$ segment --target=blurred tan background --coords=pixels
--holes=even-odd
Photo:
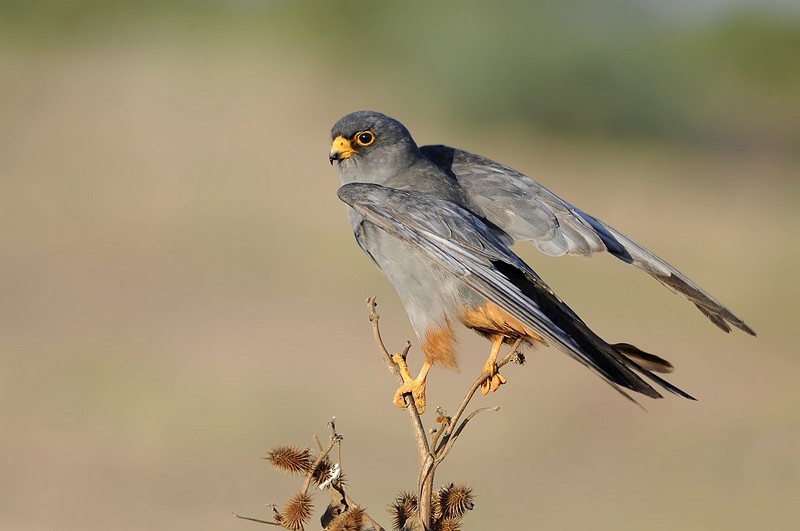
[[[674,398],[646,402],[647,413],[629,404],[589,372],[552,349],[530,353],[526,367],[506,369],[510,385],[475,405],[501,405],[501,412],[476,418],[439,473],[438,482],[465,481],[476,487],[477,507],[465,520],[468,529],[656,530],[793,529],[800,526],[800,327],[797,230],[800,225],[800,12],[788,2],[713,2],[694,8],[691,2],[450,2],[377,6],[362,2],[156,1],[0,2],[0,528],[12,530],[79,529],[249,529],[257,525],[233,519],[232,511],[268,518],[267,503],[282,503],[297,485],[261,461],[267,447],[287,441],[305,446],[336,415],[351,495],[387,524],[384,508],[399,490],[414,488],[416,453],[405,413],[390,404],[395,384],[374,349],[363,300],[376,293],[388,343],[397,349],[413,334],[390,286],[358,250],[335,192],[339,181],[326,159],[332,122],[350,111],[371,107],[403,120],[420,143],[448,143],[504,161],[659,253],[727,304],[759,332],[759,338],[721,333],[690,305],[614,259],[549,259],[524,246],[518,251],[605,338],[637,344],[675,362],[673,382],[700,398],[696,404]],[[433,371],[428,402],[452,410],[484,361],[489,345],[464,333],[461,374]]]

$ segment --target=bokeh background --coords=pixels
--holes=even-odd
[[[337,177],[327,162],[330,126],[343,114],[366,107],[401,118],[420,143],[449,143],[486,155],[524,171],[564,197],[655,250],[721,299],[758,331],[759,337],[721,333],[690,305],[610,257],[550,259],[522,245],[518,250],[604,338],[633,343],[671,359],[678,369],[671,380],[700,398],[696,404],[670,397],[633,407],[586,370],[552,349],[531,352],[526,367],[505,370],[510,385],[475,405],[501,405],[501,411],[476,418],[440,471],[438,481],[467,481],[475,487],[478,507],[465,520],[468,529],[739,530],[800,528],[800,340],[797,231],[800,219],[800,12],[792,1],[402,2],[212,0],[0,2],[0,528],[12,530],[79,529],[248,529],[258,525],[233,519],[232,511],[269,518],[268,503],[283,503],[297,483],[268,470],[262,458],[269,446],[285,442],[309,446],[333,415],[344,438],[342,459],[353,496],[387,524],[384,508],[399,490],[414,488],[416,451],[405,413],[389,404],[395,384],[374,348],[363,300],[377,294],[387,341],[398,350],[413,334],[391,288],[356,247],[336,193]],[[428,402],[452,411],[484,361],[488,344],[463,333],[461,374],[433,371]]]

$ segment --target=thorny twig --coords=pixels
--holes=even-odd
[[[477,415],[486,411],[497,411],[498,407],[480,407],[462,418],[477,389],[491,376],[487,370],[477,378],[467,392],[454,415],[449,418],[441,408],[437,408],[436,428],[430,430],[430,440],[426,432],[416,402],[410,393],[404,394],[403,399],[407,409],[418,448],[419,466],[418,489],[411,508],[396,525],[402,526],[402,531],[427,531],[454,517],[448,516],[444,521],[439,504],[438,515],[434,518],[434,495],[440,504],[442,494],[434,494],[433,487],[436,468],[447,456],[468,423]],[[341,435],[336,432],[335,416],[328,424],[332,432],[325,447],[315,434],[314,439],[318,453],[313,463],[308,464],[309,452],[297,449],[296,454],[302,463],[289,467],[290,473],[300,467],[305,473],[302,488],[288,504],[286,509],[279,510],[273,505],[274,521],[265,520],[234,514],[239,519],[290,529],[302,529],[310,517],[311,509],[309,490],[312,482],[318,482],[320,489],[328,489],[331,494],[331,501],[322,519],[322,525],[327,528],[355,509],[359,517],[375,531],[386,531],[346,493],[344,481],[339,475],[341,460]],[[371,297],[366,301],[376,343],[389,369],[402,384],[401,370],[385,346],[381,336],[375,298]],[[513,346],[510,352],[496,363],[498,369],[512,361],[522,363],[524,357],[517,351],[521,343],[520,339]],[[335,445],[339,451],[338,461],[332,466],[326,462]],[[407,343],[400,355],[405,360],[412,344]],[[466,486],[461,490],[462,496],[470,497],[470,490]],[[277,469],[287,470],[270,458]],[[317,471],[322,466],[326,467],[327,475]],[[439,492],[453,488],[452,484]],[[301,510],[306,512],[298,517]]]
[[[364,519],[368,521],[375,531],[385,531],[385,529],[367,513],[365,511],[363,514]],[[345,494],[345,500],[349,506],[353,507],[358,505],[353,499],[348,496],[350,495]]]
[[[240,515],[234,512],[233,514],[236,518],[263,524],[271,525],[275,526],[282,527],[282,524],[276,522],[259,519]]]
[[[273,512],[276,516],[276,521],[269,521],[240,515],[234,512],[233,514],[236,518],[249,521],[280,527],[285,527],[280,521],[280,515],[275,504],[271,504]]]
[[[437,417],[436,421],[440,425],[430,430],[431,434],[431,447],[437,448],[438,442],[440,438],[445,431],[448,425],[452,424],[452,417],[447,416],[441,407],[436,408]]]
[[[335,416],[328,424],[331,429],[330,443],[326,449],[322,450],[316,462],[311,468],[306,477],[306,481],[304,484],[304,491],[316,468],[332,450],[334,445],[339,446],[339,457],[338,462],[341,463],[341,442],[344,438],[336,432]],[[333,488],[343,496],[346,503],[349,507],[355,507],[359,506],[345,491],[343,482],[335,483],[331,482],[328,488]],[[365,511],[363,514],[364,519],[374,528],[374,531],[385,531],[383,527],[376,521]],[[314,435],[315,441],[320,448],[321,444],[318,437]]]
[[[316,433],[313,437],[320,453],[306,471],[302,488],[295,497],[306,497],[312,482],[316,481],[321,489],[328,489],[336,492],[345,506],[344,511],[360,507],[345,491],[345,485],[338,473],[341,458],[341,442],[344,438],[336,431],[335,416],[328,424],[331,430],[328,444],[324,449]],[[278,510],[276,505],[272,505],[275,516],[275,522],[241,515],[233,513],[236,518],[274,526],[292,529],[302,529],[305,522],[305,516],[296,528],[298,521],[294,521],[292,526]],[[339,458],[336,464],[329,472],[329,477],[325,480],[319,475],[315,478],[318,469],[324,462],[335,446],[339,447]],[[361,510],[361,517],[370,525],[374,531],[384,531],[386,530],[365,511]],[[328,508],[339,508],[341,505],[332,501]],[[333,513],[335,518],[337,513]],[[334,469],[337,473],[333,473]]]
[[[409,393],[403,396],[414,430],[418,448],[421,464],[430,453],[430,446],[422,423],[420,414],[413,398]],[[399,368],[393,360],[382,339],[379,327],[379,321],[380,317],[376,311],[376,297],[374,296],[367,299],[367,305],[369,309],[369,319],[372,324],[373,332],[376,342],[390,370],[398,379],[401,384],[403,383]],[[408,341],[401,354],[404,359],[410,350],[411,345]]]
[[[487,411],[497,411],[499,407],[485,407],[475,410],[459,423],[461,418],[477,390],[491,376],[487,370],[474,382],[463,399],[456,413],[452,418],[446,417],[441,409],[437,409],[439,426],[432,431],[432,437],[429,442],[420,415],[413,398],[408,393],[403,397],[408,409],[417,442],[420,465],[420,472],[418,480],[418,514],[421,526],[426,530],[430,528],[434,476],[436,467],[446,458],[459,436],[471,419],[480,413]],[[390,371],[402,382],[399,369],[382,340],[379,327],[379,316],[376,311],[376,297],[372,296],[366,300],[369,311],[369,319],[372,324],[373,332],[377,344]],[[523,340],[519,339],[514,344],[506,356],[496,363],[498,369],[512,361],[517,361],[522,356],[517,352]],[[405,360],[410,348],[408,341],[401,355]]]
[[[463,429],[466,424],[477,412],[472,414],[459,426],[460,419],[474,395],[483,383],[491,376],[487,371],[477,378],[465,396],[456,413],[445,428],[441,439],[436,449],[437,460],[441,461],[449,452],[457,437]],[[498,370],[516,358],[522,340],[518,339],[507,354],[497,363]],[[484,407],[481,411],[488,410]]]

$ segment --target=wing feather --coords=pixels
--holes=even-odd
[[[662,396],[633,371],[643,374],[671,392],[690,397],[669,383],[665,382],[623,355],[593,333],[574,312],[555,296],[538,275],[510,250],[500,235],[471,213],[453,203],[415,192],[397,190],[373,184],[353,183],[340,187],[338,194],[340,198],[372,223],[394,237],[413,244],[435,265],[457,276],[468,286],[505,310],[542,336],[547,341],[591,369],[613,385],[619,385],[654,398]]]
[[[572,255],[588,256],[597,252],[607,251],[613,256],[646,272],[672,291],[689,300],[718,327],[727,332],[734,326],[751,335],[756,334],[746,323],[695,283],[655,254],[606,224],[563,200],[535,181],[511,168],[477,155],[445,146],[422,146],[421,152],[439,167],[453,175],[466,194],[471,210],[509,234],[514,240],[529,241],[541,251],[551,256]]]

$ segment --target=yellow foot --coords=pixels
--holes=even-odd
[[[496,363],[492,360],[488,361],[483,370],[484,374],[488,372],[489,376],[481,385],[481,391],[483,395],[487,395],[490,392],[496,392],[501,386],[507,382],[506,378],[499,374]]]
[[[402,408],[406,408],[406,403],[404,397],[405,394],[411,394],[416,405],[417,409],[420,414],[424,413],[426,406],[426,380],[431,364],[426,361],[416,379],[411,376],[406,362],[400,354],[394,354],[391,359],[398,365],[403,382],[396,392],[393,401],[394,404]]]

